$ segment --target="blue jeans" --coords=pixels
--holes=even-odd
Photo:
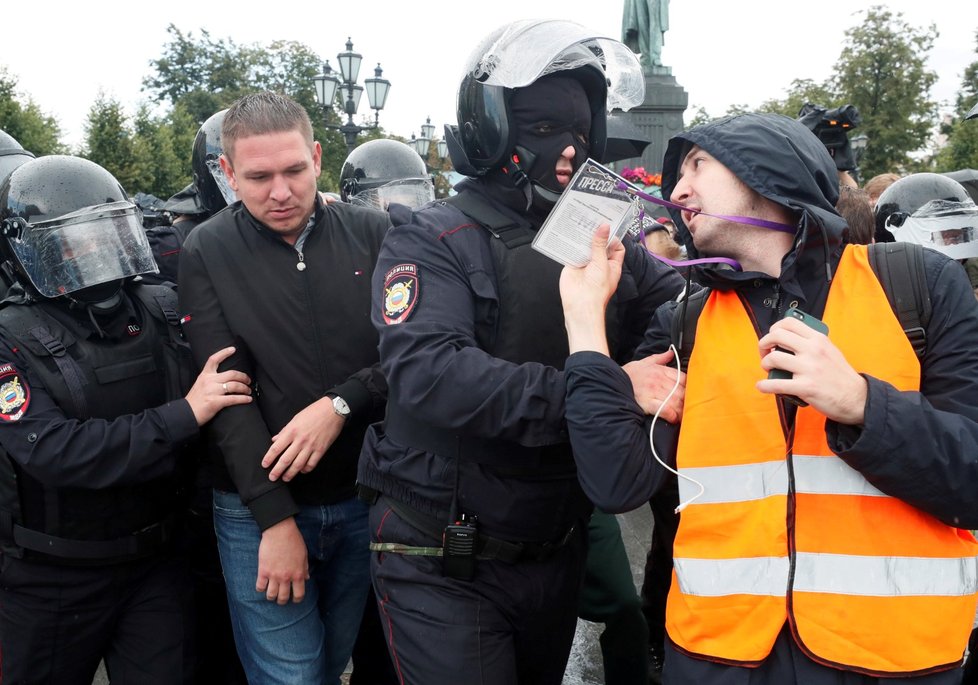
[[[226,582],[236,648],[250,683],[293,685],[336,685],[349,660],[370,585],[367,519],[367,504],[355,498],[331,505],[305,505],[296,517],[296,523],[307,546],[310,576],[303,601],[282,606],[265,598],[265,594],[255,590],[261,534],[256,522],[237,494],[214,490],[214,518],[220,556]]]

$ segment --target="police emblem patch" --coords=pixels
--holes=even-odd
[[[385,276],[384,295],[384,321],[389,325],[403,323],[409,316],[417,304],[420,293],[420,287],[416,264],[400,264],[389,270]]]
[[[24,415],[29,405],[30,397],[29,386],[21,380],[21,374],[10,364],[2,364],[0,368],[0,420],[7,421],[17,421]]]

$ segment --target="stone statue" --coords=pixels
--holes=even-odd
[[[669,29],[668,9],[670,0],[624,0],[624,8],[622,26],[622,42],[634,52],[640,54],[640,63],[646,74],[669,72],[663,65],[661,59],[661,52],[664,41],[664,34]]]

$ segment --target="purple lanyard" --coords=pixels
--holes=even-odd
[[[792,225],[749,217],[719,215],[715,215],[686,207],[651,195],[637,189],[622,181],[618,181],[617,188],[654,204],[682,211],[686,211],[722,219],[742,224],[752,225],[773,230],[794,234],[797,229]],[[735,260],[728,258],[706,258],[683,261],[674,261],[652,253],[654,257],[671,266],[679,268],[701,265],[722,263],[729,265],[742,272],[742,266]],[[645,215],[643,209],[639,218]]]

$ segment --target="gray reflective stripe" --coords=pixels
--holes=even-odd
[[[735,502],[757,500],[774,495],[786,495],[788,490],[787,464],[785,460],[731,466],[686,468],[679,469],[680,473],[703,484],[705,492],[693,504]],[[680,501],[686,501],[696,495],[698,489],[695,484],[680,478],[679,483]]]
[[[975,594],[978,590],[978,557],[956,558],[881,557],[804,553],[798,553],[793,587],[795,591],[858,596],[958,596]],[[675,558],[674,563],[680,590],[685,594],[716,597],[736,594],[782,596],[786,594],[789,565],[788,557],[759,557],[739,559],[709,559]]]
[[[855,495],[881,497],[888,497],[871,484],[857,471],[836,456],[826,457],[799,455],[792,456],[795,479],[795,489],[797,493],[814,494]]]
[[[675,558],[674,563],[680,590],[686,595],[711,596],[723,596],[733,594],[776,596],[785,596],[787,592],[789,562],[787,557],[758,557],[737,559],[717,559]]]
[[[957,558],[885,557],[803,553],[798,553],[793,587],[795,591],[872,596],[954,596],[969,595],[978,592],[978,561],[975,557]]]
[[[774,495],[785,495],[788,491],[787,461],[780,460],[759,463],[728,466],[681,468],[680,473],[703,484],[705,491],[694,504],[738,502],[757,500]],[[793,455],[792,460],[795,478],[795,492],[806,494],[851,495],[881,497],[888,497],[872,485],[857,471],[835,456],[820,456]],[[680,501],[685,501],[693,497],[698,491],[696,484],[679,478]]]

